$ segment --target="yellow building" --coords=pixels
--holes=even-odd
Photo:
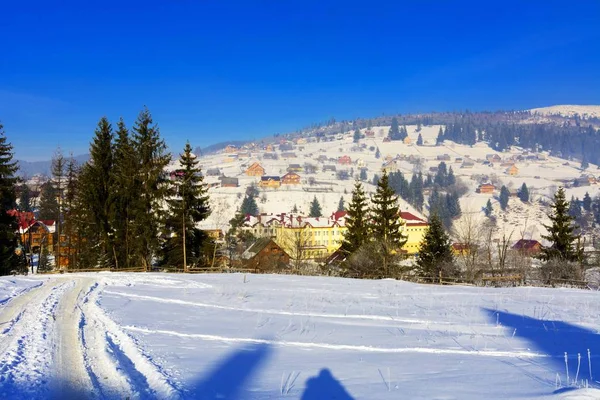
[[[512,176],[516,176],[519,172],[518,168],[513,164],[513,165],[508,168],[507,168],[506,172],[507,174]]]
[[[428,227],[428,223],[409,212],[401,212],[400,216],[403,223],[402,226],[402,233],[407,236],[407,241],[402,249],[409,255],[413,255],[417,253]]]

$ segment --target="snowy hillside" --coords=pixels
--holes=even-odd
[[[531,112],[543,115],[558,115],[566,117],[572,117],[575,115],[579,115],[582,119],[595,118],[600,118],[600,105],[558,105],[554,106],[530,109]]]
[[[0,398],[15,399],[77,398],[188,399],[405,399],[495,399],[600,398],[598,375],[600,340],[596,330],[600,322],[600,297],[593,291],[525,287],[505,289],[422,285],[390,280],[353,280],[340,278],[229,274],[211,275],[99,273],[26,279],[0,277]],[[566,390],[589,385],[589,389]]]
[[[317,170],[313,175],[300,170],[301,185],[283,185],[277,189],[262,189],[258,200],[259,212],[270,213],[290,212],[295,205],[301,213],[308,213],[310,203],[315,195],[321,206],[326,217],[336,210],[341,196],[349,203],[354,180],[362,167],[367,169],[367,180],[364,184],[367,192],[373,192],[376,188],[370,183],[375,174],[381,175],[381,168],[387,160],[395,160],[395,167],[410,180],[413,173],[420,171],[425,175],[440,164],[440,157],[448,158],[445,162],[468,187],[468,194],[461,199],[462,213],[482,218],[484,205],[491,199],[498,222],[495,237],[512,234],[513,240],[522,237],[539,240],[545,233],[541,223],[546,223],[546,209],[538,204],[537,200],[549,200],[557,188],[584,175],[598,174],[598,166],[592,165],[582,171],[578,162],[565,160],[545,154],[530,153],[515,147],[505,152],[494,151],[486,143],[480,142],[473,146],[462,145],[447,141],[441,146],[434,146],[440,125],[424,126],[420,132],[424,141],[423,147],[415,145],[419,134],[415,125],[408,125],[407,129],[411,143],[404,143],[400,141],[385,142],[390,126],[377,126],[372,128],[373,136],[361,139],[358,144],[353,143],[352,132],[340,135],[334,141],[297,144],[291,151],[296,157],[288,158],[281,156],[286,152],[263,150],[264,144],[259,144],[248,156],[232,159],[226,152],[198,158],[204,171],[218,168],[220,174],[239,179],[239,187],[219,187],[218,176],[207,176],[205,181],[216,186],[209,190],[213,212],[210,218],[202,224],[204,228],[228,229],[228,223],[236,209],[241,205],[246,187],[260,181],[260,177],[246,176],[245,171],[252,163],[257,162],[264,167],[267,175],[283,176],[291,164],[313,164]],[[515,197],[510,199],[508,211],[501,211],[497,199],[501,185],[505,185],[514,193],[524,182],[528,186],[532,201],[526,205]],[[584,186],[567,188],[567,198],[574,196],[582,199],[586,191],[593,197],[600,194],[600,185],[593,184]],[[344,170],[352,173],[351,179],[339,180],[335,172],[323,172],[324,165],[334,165],[337,171]],[[489,181],[497,187],[493,194],[480,194],[476,192],[479,185]],[[400,201],[401,210],[427,217],[427,209],[420,213],[405,202]],[[352,165],[339,165],[336,160],[347,155],[352,159]],[[488,155],[498,155],[502,161],[490,163],[485,161]],[[513,164],[518,168],[518,173],[512,176],[507,173],[508,166]],[[265,153],[277,153],[278,160],[265,158]],[[377,148],[381,158],[376,158]],[[245,150],[239,154],[248,154]],[[317,183],[311,185],[311,179]]]

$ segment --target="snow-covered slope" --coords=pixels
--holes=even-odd
[[[20,399],[79,398],[290,399],[498,399],[599,399],[597,371],[600,358],[600,337],[596,331],[600,323],[600,297],[593,291],[523,287],[500,289],[474,287],[421,285],[391,280],[356,280],[336,278],[274,275],[214,274],[198,275],[102,273],[51,277],[41,286],[8,301],[9,308],[0,309],[0,398]],[[19,284],[9,278],[0,277],[3,287]]]
[[[558,115],[566,117],[573,117],[574,115],[578,115],[582,118],[600,118],[600,105],[558,105],[554,106],[530,109],[529,111],[543,115]]]

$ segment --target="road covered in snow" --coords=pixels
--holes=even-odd
[[[573,289],[444,287],[387,280],[367,281],[321,277],[229,274],[196,275],[101,273],[0,278],[0,398],[157,399],[270,399],[274,398],[307,399],[477,399],[600,398],[600,293]]]

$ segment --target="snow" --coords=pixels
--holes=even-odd
[[[589,118],[600,118],[600,106],[596,105],[558,105],[552,106],[539,108],[535,108],[528,111],[542,115],[559,115],[567,117],[573,117],[574,115],[578,115],[584,119]]]
[[[91,273],[49,277],[0,278],[0,294],[11,297],[0,310],[0,398],[50,398],[64,388],[77,391],[81,398],[203,398],[268,399],[274,398],[439,399],[539,399],[543,398],[578,399],[600,398],[595,372],[600,356],[600,338],[597,331],[600,320],[600,297],[593,291],[525,287],[513,288],[490,288],[422,285],[392,280],[355,280],[339,278],[240,274],[175,274]]]

